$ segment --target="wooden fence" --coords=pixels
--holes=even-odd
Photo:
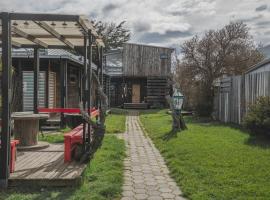
[[[221,80],[220,85],[216,90],[214,101],[214,117],[219,120],[223,122],[228,122],[240,124],[247,110],[249,105],[254,103],[258,97],[263,96],[270,96],[270,72],[260,72],[258,73],[248,74],[241,76],[236,76],[224,78]]]

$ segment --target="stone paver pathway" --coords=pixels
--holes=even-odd
[[[181,192],[172,178],[170,178],[168,169],[162,157],[159,152],[155,147],[151,140],[146,136],[144,134],[139,124],[138,113],[135,111],[130,113],[127,117],[127,130],[123,137],[126,142],[127,148],[127,157],[124,162],[125,167],[124,176],[124,182],[123,189],[122,200],[142,199],[155,200],[172,199],[181,200],[185,200],[181,196]]]

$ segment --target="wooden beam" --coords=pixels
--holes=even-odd
[[[40,65],[39,54],[39,50],[38,48],[34,48],[34,113],[38,113],[38,108],[39,102],[38,97],[39,99],[38,95],[39,87],[39,77]]]
[[[44,29],[56,38],[68,46],[69,48],[74,49],[74,45],[69,41],[62,35],[56,31],[56,30],[51,27],[45,22],[37,21],[33,21],[42,28]]]
[[[45,13],[41,14],[29,13],[10,13],[10,16],[11,20],[21,20],[38,21],[72,21],[76,22],[78,20],[79,16],[78,15],[74,15],[56,14],[51,14]]]
[[[19,48],[23,47],[22,46],[22,44],[18,42],[15,41],[11,41],[12,46]]]
[[[82,15],[81,15],[78,20],[78,22],[84,30],[87,35],[88,33],[88,31],[91,30],[92,35],[96,37],[98,37],[99,36],[95,29],[93,25],[86,16]]]
[[[8,185],[9,172],[10,160],[10,121],[11,123],[10,116],[10,104],[11,86],[10,82],[11,76],[11,67],[12,63],[11,52],[11,29],[10,18],[9,13],[1,13],[2,21],[2,34],[3,38],[2,43],[2,72],[1,85],[2,93],[1,91],[2,100],[1,125],[2,125],[1,132],[1,137],[0,160],[0,188],[6,188]]]
[[[47,48],[48,48],[48,44],[45,43],[31,35],[25,32],[14,26],[12,26],[12,32],[13,32],[22,37],[42,47]]]

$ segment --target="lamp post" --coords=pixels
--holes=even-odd
[[[178,115],[180,115],[184,99],[184,97],[182,93],[181,93],[179,89],[175,88],[174,89],[173,98],[173,102],[174,108]]]

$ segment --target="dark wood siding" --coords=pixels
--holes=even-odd
[[[144,45],[132,44],[127,44],[129,43],[123,45],[123,75],[126,76],[144,77],[151,76],[167,76],[170,74],[171,70],[171,57],[172,49],[160,47],[156,47]]]
[[[67,83],[67,107],[71,108],[75,108],[79,107],[79,105],[80,99],[79,101],[80,96],[79,91],[80,93],[79,76],[80,70],[77,68],[73,68],[75,67],[68,66]]]

